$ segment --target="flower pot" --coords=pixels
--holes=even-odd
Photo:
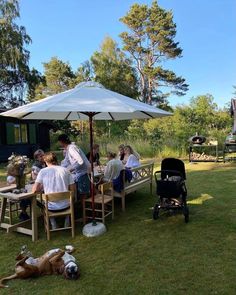
[[[26,176],[24,175],[22,176],[15,176],[16,180],[16,188],[18,189],[25,188],[26,180]]]

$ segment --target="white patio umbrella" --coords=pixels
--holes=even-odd
[[[146,119],[172,115],[171,113],[138,101],[105,88],[101,84],[94,82],[82,82],[72,89],[55,95],[50,96],[41,100],[27,104],[5,112],[0,114],[3,116],[8,116],[21,119],[50,120],[89,120],[90,124],[90,154],[93,155],[92,151],[93,143],[93,133],[92,120],[113,120]],[[91,182],[91,191],[93,215],[93,220],[95,216],[94,207],[94,187]],[[91,159],[91,175],[92,181],[94,176],[93,167],[93,159]]]

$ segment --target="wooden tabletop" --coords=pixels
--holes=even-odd
[[[0,197],[4,197],[12,200],[19,201],[23,199],[31,198],[33,196],[37,194],[30,192],[25,193],[15,194],[11,192],[1,193],[0,191]]]
[[[14,190],[12,189],[16,189],[16,184],[11,184],[13,185],[9,185],[4,187],[0,187],[0,193],[4,192],[8,192]]]
[[[30,192],[15,194],[16,193],[12,193],[12,190],[16,189],[16,184],[0,188],[0,197],[4,197],[13,200],[18,201],[20,200],[29,198],[35,195],[35,193]]]

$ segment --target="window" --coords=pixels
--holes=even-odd
[[[14,142],[17,143],[21,143],[21,139],[20,128],[20,124],[14,124]]]
[[[21,142],[23,143],[27,143],[28,141],[27,126],[26,124],[22,124],[20,125],[21,137]]]
[[[7,144],[25,143],[29,142],[28,141],[28,135],[27,128],[27,124],[16,124],[8,122],[6,125],[7,127]]]

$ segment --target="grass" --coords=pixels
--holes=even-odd
[[[79,281],[65,281],[61,276],[48,276],[25,280],[17,280],[9,282],[10,289],[1,290],[1,294],[78,294],[82,295],[103,294],[115,294],[119,295],[138,294],[146,295],[201,294],[235,294],[236,286],[235,278],[236,270],[236,208],[235,187],[236,183],[235,164],[208,163],[186,164],[187,172],[187,185],[189,194],[190,220],[189,224],[185,224],[182,215],[161,215],[159,220],[153,222],[151,209],[157,198],[149,195],[147,187],[141,190],[127,198],[127,209],[125,213],[120,212],[120,202],[116,203],[115,221],[107,223],[108,232],[100,237],[90,239],[81,235],[82,225],[77,225],[77,236],[73,241],[68,232],[54,233],[51,241],[47,242],[41,225],[40,232],[40,240],[33,244],[29,237],[16,233],[6,234],[5,230],[0,230],[1,239],[0,248],[0,277],[13,273],[14,267],[14,258],[22,245],[26,244],[35,256],[40,255],[46,251],[55,247],[63,247],[67,244],[73,244],[77,250],[75,255],[80,264],[81,270],[81,277]]]

